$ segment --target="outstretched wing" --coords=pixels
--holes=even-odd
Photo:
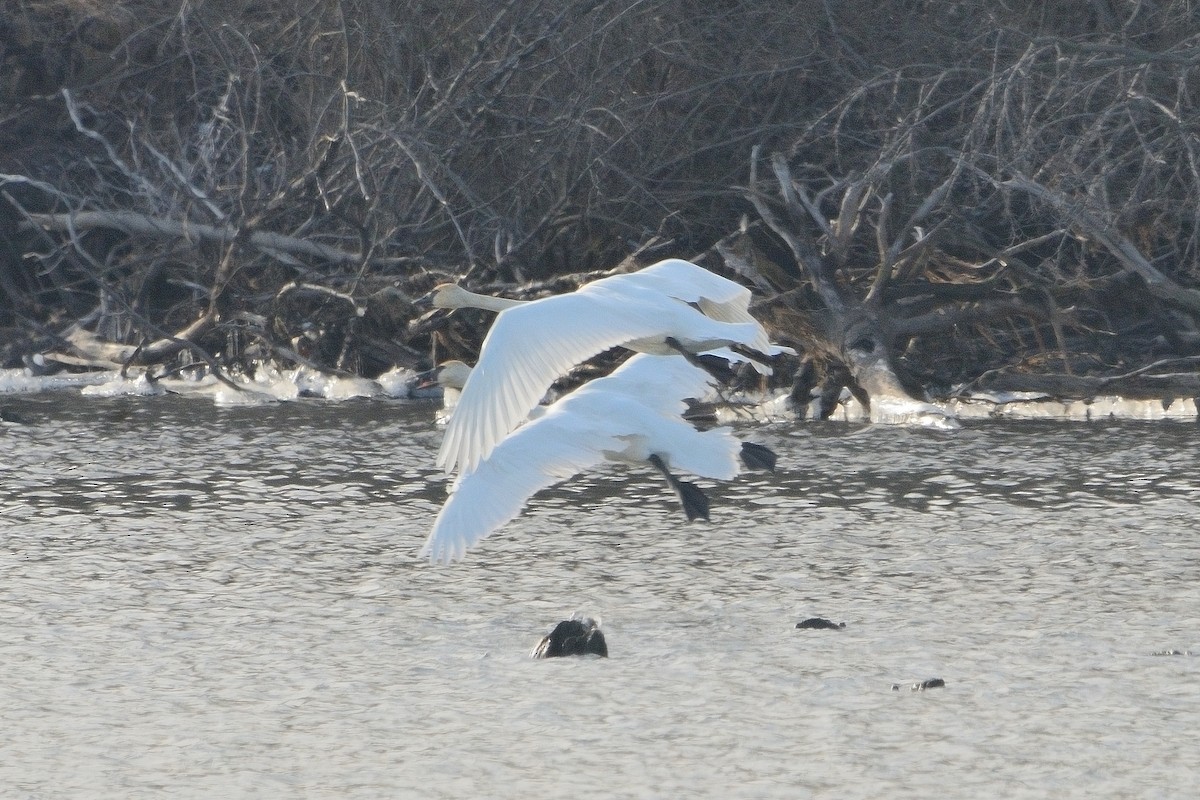
[[[576,392],[586,392],[594,386],[608,393],[621,393],[638,399],[643,405],[665,416],[681,416],[687,407],[686,399],[702,400],[712,394],[715,384],[711,375],[679,355],[662,355],[641,353],[628,359],[605,378],[593,381]]]
[[[680,417],[687,397],[700,396],[710,388],[709,375],[680,356],[635,355],[607,377],[594,380],[555,403],[544,414],[504,438],[474,470],[465,470],[455,482],[421,553],[434,561],[450,562],[463,556],[466,550],[516,517],[535,493],[607,460],[641,461],[655,455],[688,472],[712,478],[730,479],[740,471],[737,459],[741,444],[726,427],[700,432]]]
[[[638,271],[615,277],[647,287],[689,303],[695,303],[709,317],[718,321],[743,323],[756,321],[748,311],[752,296],[749,289],[688,261],[680,259],[666,259]]]
[[[438,515],[421,553],[432,561],[447,563],[463,557],[468,549],[516,517],[534,494],[603,461],[604,457],[591,436],[561,431],[553,417],[544,417],[527,424],[502,441],[475,470],[462,473],[452,486],[450,496]]]
[[[710,319],[734,324],[753,323],[758,327],[758,334],[753,342],[746,343],[757,351],[770,355],[793,351],[789,348],[780,348],[770,343],[766,332],[748,310],[753,296],[748,288],[683,259],[666,259],[632,273],[614,276],[613,280],[620,279],[630,285],[639,285],[695,305]]]

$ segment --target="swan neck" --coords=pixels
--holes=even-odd
[[[522,304],[522,301],[468,292],[468,295],[473,305],[478,308],[483,310],[499,312]]]

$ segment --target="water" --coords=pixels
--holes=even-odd
[[[98,399],[57,392],[7,400],[29,423],[0,426],[0,720],[0,781],[6,797],[511,797],[571,795],[660,798],[1185,797],[1196,788],[1200,657],[1155,655],[1156,651],[1200,651],[1200,484],[1194,464],[1200,432],[1190,423],[969,423],[954,433],[863,426],[773,424],[742,431],[779,452],[780,472],[711,487],[713,523],[687,526],[652,473],[605,472],[558,487],[454,567],[433,567],[415,558],[445,490],[431,463],[439,438],[429,405],[376,399],[222,409],[205,400],[172,397]],[[602,616],[611,657],[532,661],[527,655],[544,631],[576,610]],[[817,614],[847,624],[842,631],[795,630],[795,622]],[[947,687],[914,693],[907,686],[935,676]]]

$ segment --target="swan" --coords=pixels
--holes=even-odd
[[[673,476],[672,468],[713,479],[728,480],[740,473],[741,467],[774,469],[776,456],[767,447],[738,440],[727,426],[699,432],[681,417],[687,398],[701,396],[711,387],[709,374],[681,357],[636,354],[608,376],[593,380],[560,399],[503,439],[482,462],[458,475],[420,553],[434,562],[448,563],[463,557],[468,549],[519,515],[530,498],[537,492],[605,461],[654,465],[678,497],[689,520],[708,517],[708,502],[701,488]]]
[[[464,388],[438,454],[437,464],[447,472],[474,469],[537,403],[555,379],[575,365],[614,346],[651,354],[695,353],[736,344],[765,355],[781,351],[769,342],[765,329],[749,314],[750,290],[683,259],[668,259],[635,272],[610,276],[588,283],[574,292],[530,301],[521,301],[476,294],[451,283],[436,287],[429,300],[435,308],[477,308],[499,312],[483,343],[478,362]]]

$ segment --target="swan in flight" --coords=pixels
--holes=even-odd
[[[478,308],[500,312],[482,344],[479,359],[461,395],[437,457],[437,464],[447,472],[474,469],[541,399],[555,379],[583,361],[615,346],[650,354],[696,353],[735,344],[766,355],[782,351],[770,343],[765,330],[749,312],[751,293],[747,288],[682,259],[667,259],[633,273],[614,275],[588,283],[573,292],[526,302],[478,295],[452,284],[440,285],[431,295],[432,304],[439,308]]]
[[[661,472],[681,502],[688,519],[708,518],[708,502],[701,489],[672,475],[672,468],[711,479],[728,480],[738,475],[742,467],[774,469],[776,455],[764,446],[739,441],[727,426],[700,432],[682,418],[687,398],[703,396],[711,387],[709,374],[680,356],[635,355],[607,377],[595,379],[554,403],[503,439],[475,469],[460,472],[420,554],[445,563],[464,557],[466,550],[516,517],[535,493],[606,461],[651,465]]]

